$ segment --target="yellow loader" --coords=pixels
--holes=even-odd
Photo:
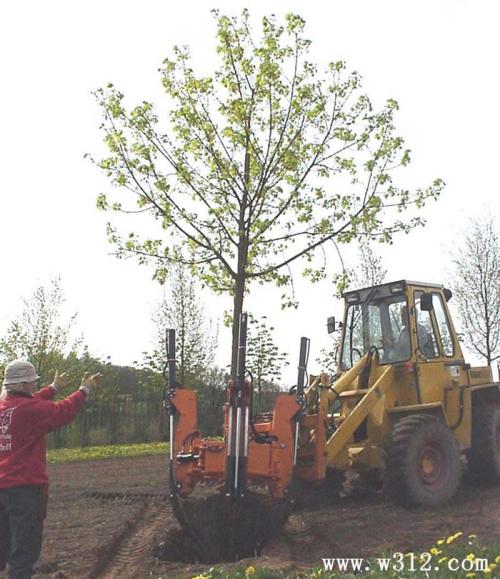
[[[316,422],[310,430],[300,429],[297,466],[301,478],[317,480],[323,466],[333,480],[340,479],[331,474],[352,470],[368,481],[383,482],[389,496],[395,503],[407,506],[436,506],[451,499],[458,487],[461,475],[461,452],[466,454],[471,472],[479,483],[500,483],[500,383],[493,383],[490,367],[471,367],[464,359],[447,305],[452,291],[437,285],[404,281],[399,281],[346,293],[338,363],[339,375],[330,380],[324,375],[311,378],[305,393],[305,421]],[[329,332],[336,328],[334,317],[328,319]]]

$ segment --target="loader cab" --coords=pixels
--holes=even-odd
[[[370,351],[377,350],[380,365],[408,363],[448,359],[463,359],[446,305],[451,296],[451,292],[443,287],[403,280],[344,293],[345,311],[339,365],[342,371],[348,370],[363,356]]]

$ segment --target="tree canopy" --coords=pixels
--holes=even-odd
[[[149,227],[147,236],[133,231],[124,236],[110,223],[109,236],[119,256],[135,254],[142,263],[154,261],[156,279],[163,281],[171,265],[184,264],[213,291],[233,296],[233,374],[236,362],[237,326],[245,294],[252,282],[272,282],[286,289],[291,280],[290,264],[300,261],[304,274],[316,281],[326,276],[326,260],[320,261],[326,242],[347,243],[363,234],[390,242],[395,232],[406,231],[423,222],[417,211],[405,213],[410,207],[420,209],[429,198],[437,198],[444,183],[438,178],[428,186],[411,191],[397,184],[394,171],[410,163],[410,153],[395,128],[394,117],[399,105],[391,98],[378,110],[363,91],[359,73],[349,72],[344,61],[333,61],[323,70],[308,58],[311,43],[304,35],[305,22],[299,15],[289,14],[282,24],[273,16],[263,18],[260,37],[252,28],[249,12],[245,10],[240,17],[229,17],[216,12],[218,68],[210,75],[197,74],[191,64],[189,48],[176,46],[161,68],[161,79],[167,100],[160,110],[148,101],[128,107],[123,93],[111,84],[95,93],[103,115],[102,129],[109,154],[97,162],[116,186],[118,195],[112,199],[106,194],[98,195],[98,208],[119,212],[149,214],[160,225],[155,232]],[[285,290],[283,304],[293,303]]]

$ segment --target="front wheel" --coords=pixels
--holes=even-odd
[[[450,501],[458,489],[461,473],[460,452],[452,431],[439,419],[431,415],[417,414],[402,418],[394,426],[384,445],[384,471],[383,475],[386,492],[394,503],[407,507],[435,507]]]

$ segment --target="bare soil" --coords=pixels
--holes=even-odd
[[[163,574],[172,577],[190,577],[208,566],[183,562],[182,543],[179,539],[179,527],[167,502],[167,458],[155,456],[104,460],[49,466],[51,483],[49,512],[46,523],[44,545],[36,576],[42,578],[126,578],[158,577]],[[435,511],[419,510],[408,511],[391,505],[379,493],[360,490],[348,485],[348,490],[336,504],[294,513],[288,521],[282,533],[267,545],[259,557],[239,562],[238,566],[250,564],[278,568],[319,566],[323,557],[368,557],[390,551],[421,551],[426,549],[438,538],[460,530],[466,533],[475,533],[483,544],[500,544],[500,488],[482,489],[464,485],[452,505]],[[170,541],[172,559],[176,559],[174,545],[179,544],[178,561],[162,562],[154,557],[154,547],[164,540]],[[229,570],[232,564],[224,564]]]

